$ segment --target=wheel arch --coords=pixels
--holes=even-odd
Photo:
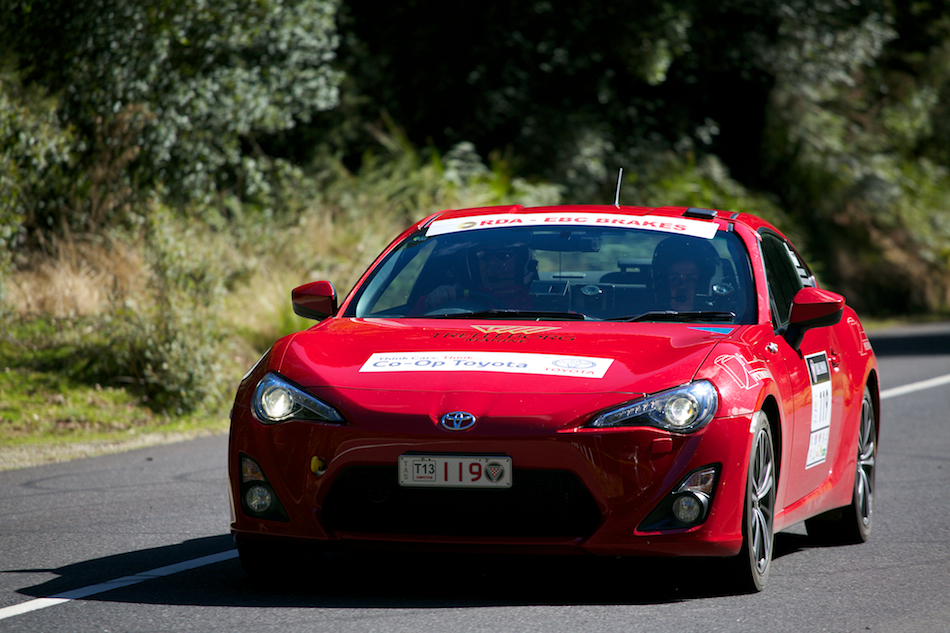
[[[782,452],[784,441],[784,437],[782,431],[780,408],[774,395],[769,394],[764,400],[760,408],[767,415],[772,436],[776,474],[776,483],[780,478],[782,470]]]
[[[869,374],[866,383],[867,388],[869,389],[874,410],[875,432],[875,442],[879,442],[881,419],[881,404],[879,378],[876,369],[872,369]]]

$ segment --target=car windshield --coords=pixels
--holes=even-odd
[[[345,316],[364,318],[517,318],[535,320],[558,319],[754,323],[755,305],[748,256],[739,238],[729,231],[716,231],[714,237],[674,234],[657,230],[592,226],[544,226],[500,227],[454,231],[422,230],[402,241],[375,269],[366,282],[360,287]]]

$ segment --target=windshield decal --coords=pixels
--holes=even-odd
[[[432,336],[432,340],[452,340],[467,343],[495,343],[502,344],[509,343],[516,344],[534,341],[543,341],[563,343],[576,340],[574,335],[568,333],[552,332],[521,332],[499,331],[481,332],[449,331],[445,332],[435,332]]]
[[[602,379],[612,363],[614,359],[561,355],[495,352],[434,352],[373,353],[362,366],[359,372],[442,372],[465,371],[562,376]]]
[[[712,222],[661,216],[635,216],[616,214],[574,213],[537,214],[498,214],[438,220],[434,222],[427,228],[426,235],[430,237],[438,235],[482,229],[527,226],[539,227],[548,226],[572,226],[579,227],[588,226],[642,229],[709,239],[713,238],[718,230],[718,225]]]

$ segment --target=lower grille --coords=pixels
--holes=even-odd
[[[600,511],[586,488],[572,472],[545,470],[514,470],[512,488],[496,490],[419,488],[408,488],[397,485],[397,468],[388,466],[353,466],[343,471],[332,485],[324,502],[322,515],[325,526],[332,531],[416,535],[485,537],[588,537],[598,528],[601,518]]]

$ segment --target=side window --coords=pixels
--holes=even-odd
[[[762,250],[768,286],[773,308],[773,321],[778,328],[787,325],[794,296],[811,278],[807,270],[792,249],[778,236],[765,232],[762,236]]]

